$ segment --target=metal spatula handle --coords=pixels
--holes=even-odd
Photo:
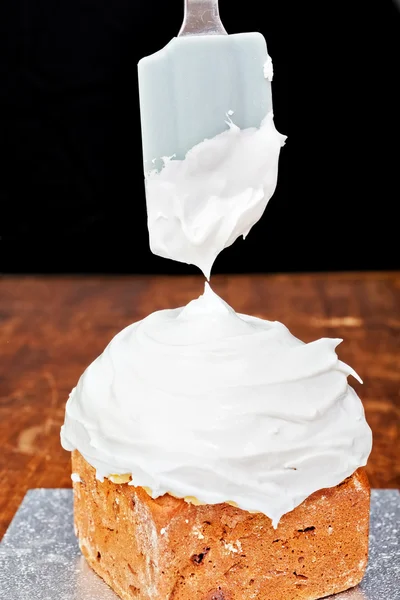
[[[203,35],[228,35],[220,19],[219,12],[218,0],[185,0],[185,7],[184,20],[178,36]]]

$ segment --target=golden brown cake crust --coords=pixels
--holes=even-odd
[[[154,501],[143,488],[113,483],[107,479],[102,483],[96,480],[94,470],[76,450],[72,455],[73,471],[80,475],[81,482],[74,482],[75,525],[81,549],[90,565],[113,589],[124,600],[313,600],[348,589],[361,581],[367,564],[368,544],[370,488],[365,472],[361,468],[337,487],[317,491],[290,513],[283,516],[277,529],[272,528],[270,519],[261,513],[252,514],[227,504],[195,506],[167,494]]]

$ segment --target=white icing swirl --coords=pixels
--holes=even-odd
[[[63,447],[69,450],[77,449],[96,470],[99,478],[113,474],[132,473],[133,484],[151,488],[154,498],[169,491],[181,497],[193,496],[206,503],[235,502],[243,509],[264,512],[277,525],[280,518],[317,490],[337,485],[366,462],[371,449],[371,431],[365,420],[363,407],[356,393],[347,383],[348,374],[358,377],[353,370],[338,359],[335,349],[341,340],[325,338],[306,344],[295,338],[284,325],[236,313],[206,285],[205,294],[183,308],[159,311],[121,331],[85,372],[68,399],[65,422],[61,434]]]
[[[153,170],[146,174],[146,193],[150,247],[153,253],[159,256],[198,266],[208,279],[215,259],[222,250],[232,244],[240,236],[246,237],[253,226],[261,217],[276,188],[280,150],[287,139],[275,129],[272,112],[263,121],[260,128],[239,129],[228,117],[227,130],[211,139],[207,139],[193,147],[183,160],[164,158],[164,166],[160,172]]]

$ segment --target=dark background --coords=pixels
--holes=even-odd
[[[196,272],[195,268],[152,256],[148,246],[143,181],[136,66],[139,59],[161,48],[178,32],[183,16],[182,0],[1,0],[0,11],[0,273],[54,272],[179,273]],[[276,68],[273,86],[276,128],[290,137],[282,153],[278,188],[263,217],[246,240],[224,251],[215,264],[214,272],[270,272],[384,269],[400,269],[397,211],[399,192],[400,17],[398,5],[390,0],[305,3],[281,0],[248,0],[244,3],[221,0],[219,10],[229,33],[257,30],[265,35]]]

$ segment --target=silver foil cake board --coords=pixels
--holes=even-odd
[[[37,489],[28,491],[0,545],[0,600],[117,600],[116,596],[104,582],[92,572],[81,555],[73,530],[72,489]],[[373,490],[371,509],[370,558],[366,575],[361,585],[344,593],[332,596],[332,600],[400,600],[400,494],[398,490]]]

